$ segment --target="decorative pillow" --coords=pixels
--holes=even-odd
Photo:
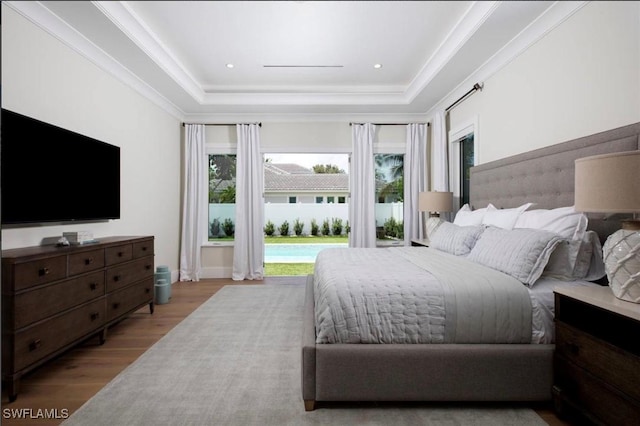
[[[430,247],[458,256],[465,256],[469,253],[484,230],[483,226],[460,226],[447,222],[442,222],[430,239]]]
[[[441,224],[445,222],[444,220],[438,217],[431,217],[427,219],[426,224],[427,239],[431,240],[431,239],[435,232]]]
[[[584,279],[587,275],[591,262],[593,246],[586,236],[584,240],[575,240],[563,239],[556,247],[551,255],[542,275],[562,280],[577,280]]]
[[[592,245],[592,254],[587,274],[583,279],[587,281],[596,281],[606,276],[606,272],[603,257],[602,246],[598,234],[592,231],[586,231],[586,237]]]
[[[518,217],[534,203],[527,203],[517,208],[501,209],[497,209],[493,204],[489,204],[486,212],[482,220],[482,224],[488,226],[493,226],[509,230],[513,229]]]
[[[477,209],[472,211],[469,205],[465,203],[456,214],[453,223],[460,226],[474,226],[481,225],[484,215],[488,208]]]
[[[546,210],[548,209],[539,209],[522,212],[515,224],[514,228],[523,228],[540,229],[554,232],[566,239],[582,241],[586,231],[588,223],[587,217],[583,213],[575,211],[574,207],[572,206]]]
[[[509,230],[493,227],[487,227],[469,254],[468,259],[512,276],[525,284],[529,286],[533,285],[541,275],[554,249],[561,239],[557,234],[548,231],[528,229],[519,229]]]

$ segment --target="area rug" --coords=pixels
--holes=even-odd
[[[224,287],[173,329],[64,422],[64,426],[81,425],[374,425],[542,425],[546,424],[532,409],[520,407],[426,405],[393,406],[368,404],[363,406],[341,405],[323,407],[305,413],[301,394],[300,353],[304,285],[288,284],[284,285],[248,285]]]

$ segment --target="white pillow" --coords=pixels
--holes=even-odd
[[[497,209],[493,204],[489,204],[482,220],[482,224],[488,226],[493,226],[509,230],[513,229],[519,216],[534,203],[527,203],[517,208],[501,209]]]
[[[514,228],[523,228],[540,229],[554,232],[566,239],[582,241],[586,231],[588,223],[587,217],[582,213],[576,211],[573,206],[546,210],[548,209],[539,209],[522,212],[515,224]]]
[[[587,281],[596,281],[606,276],[605,264],[604,264],[602,247],[598,234],[592,231],[587,231],[585,238],[588,239],[592,246],[592,255],[587,275],[583,278]]]
[[[442,222],[430,239],[430,247],[458,256],[467,256],[484,230],[483,226],[460,226],[447,222]]]
[[[469,205],[465,203],[456,214],[453,223],[460,226],[474,226],[481,225],[484,215],[488,208],[477,209],[472,211]]]
[[[438,217],[432,217],[428,218],[426,223],[427,239],[431,239],[435,232],[441,224],[445,222],[445,221]]]
[[[587,238],[583,241],[577,240],[562,239],[556,247],[551,255],[542,275],[562,280],[580,280],[586,277],[590,266],[593,248]]]
[[[541,275],[554,249],[561,239],[557,234],[543,230],[523,229],[508,230],[494,227],[487,227],[469,254],[468,259],[507,274],[531,287]]]

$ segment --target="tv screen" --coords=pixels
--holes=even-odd
[[[120,148],[100,141],[2,108],[0,120],[1,216],[2,225],[31,224],[79,221],[103,221],[120,218]]]

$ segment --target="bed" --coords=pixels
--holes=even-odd
[[[507,330],[502,335],[479,341],[484,332],[454,333],[455,338],[440,332],[442,318],[437,318],[438,306],[448,303],[445,294],[437,306],[425,314],[418,308],[434,325],[426,337],[416,337],[412,330],[406,332],[401,344],[387,337],[375,337],[376,331],[369,332],[369,337],[355,336],[348,331],[340,337],[324,335],[316,321],[316,304],[324,295],[314,294],[314,276],[309,276],[306,289],[301,356],[302,394],[306,411],[314,410],[318,402],[354,401],[547,401],[551,399],[554,344],[548,339],[536,339],[530,330],[531,340],[526,339],[526,323],[517,325],[517,330]],[[535,209],[554,209],[573,205],[574,160],[591,155],[640,149],[640,122],[474,167],[471,173],[471,207],[479,209],[491,204],[501,209],[512,209],[528,203],[535,203]],[[540,293],[533,296],[531,304],[541,303],[540,315],[552,310],[553,281],[536,281],[532,288]],[[618,227],[618,221],[589,216],[589,231],[601,242]],[[333,275],[334,281],[346,274],[345,283],[368,279],[351,272]],[[511,324],[524,315],[516,310],[497,322]],[[415,265],[423,261],[413,259],[411,252],[422,248],[404,248],[406,261]],[[490,304],[469,315],[483,318],[484,309],[491,309]],[[335,258],[329,258],[321,263],[336,262]],[[456,268],[445,261],[445,268]],[[341,335],[340,327],[332,326]]]

